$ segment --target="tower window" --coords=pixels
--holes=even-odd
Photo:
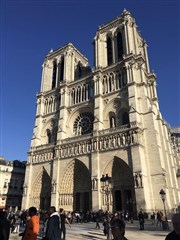
[[[94,95],[94,82],[92,79],[89,83],[88,88],[89,94],[89,98],[92,98]]]
[[[78,67],[78,77],[81,78],[82,76],[82,68],[80,64]]]
[[[76,67],[75,72],[75,78],[76,80],[82,78],[83,76],[83,67],[81,62],[79,61]]]
[[[64,57],[61,58],[60,69],[60,82],[63,82],[64,74]]]
[[[112,62],[112,42],[110,37],[108,37],[107,42],[107,57],[108,65],[112,64],[113,60]]]
[[[123,59],[123,45],[122,36],[120,32],[118,32],[117,37],[117,47],[118,57],[118,61]]]
[[[57,68],[57,64],[58,63],[54,62],[53,67],[52,81],[52,89],[54,89],[56,85],[56,80]]]

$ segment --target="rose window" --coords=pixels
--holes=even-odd
[[[82,135],[90,133],[93,131],[93,127],[94,117],[90,112],[82,112],[84,113],[80,113],[80,114],[76,119],[73,126],[73,131],[74,131],[76,135]]]

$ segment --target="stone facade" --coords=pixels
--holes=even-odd
[[[50,51],[45,58],[42,68],[41,90],[37,95],[37,109],[34,129],[27,161],[22,209],[32,206],[39,208],[46,209],[51,205],[62,207],[68,211],[77,210],[95,210],[108,208],[112,211],[117,210],[129,210],[135,213],[141,208],[148,213],[163,208],[159,193],[162,188],[166,193],[166,204],[168,210],[174,210],[180,203],[179,179],[177,174],[179,167],[179,157],[178,144],[173,144],[170,129],[164,121],[159,110],[158,98],[156,91],[156,75],[150,71],[147,52],[147,45],[138,30],[135,20],[129,12],[125,10],[121,15],[110,22],[99,27],[94,38],[94,57],[95,61],[93,70],[89,67],[87,59],[70,43],[59,49]],[[106,196],[101,191],[101,176],[107,174],[111,177],[112,188],[108,197],[108,207]]]

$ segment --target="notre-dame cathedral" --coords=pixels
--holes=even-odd
[[[135,214],[140,208],[147,212],[162,210],[163,206],[159,193],[162,188],[166,194],[166,207],[168,211],[172,211],[178,207],[180,202],[180,191],[179,186],[180,182],[179,153],[179,140],[164,121],[160,112],[156,90],[156,74],[150,71],[146,42],[138,31],[136,23],[130,12],[124,10],[122,14],[106,24],[98,27],[94,40],[94,68],[89,67],[87,58],[71,43],[48,53],[44,60],[42,68],[42,78],[40,91],[37,95],[37,106],[34,129],[27,161],[22,208],[26,209],[31,206],[46,210],[51,205],[63,208],[68,211],[83,211],[100,209],[113,211],[129,210],[129,205]],[[106,176],[107,173],[111,180],[107,193],[102,190],[102,175]]]

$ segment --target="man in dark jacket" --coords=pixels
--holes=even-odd
[[[0,211],[0,240],[7,240],[9,239],[10,231],[10,222],[11,221],[7,220],[7,213],[4,211]]]
[[[66,222],[69,226],[70,227],[71,227],[69,222],[66,216],[65,212],[63,208],[60,208],[60,214],[61,228],[61,239],[65,240],[66,236],[66,224],[65,226]],[[63,238],[62,236],[63,234]]]
[[[140,228],[140,230],[144,230],[144,215],[142,211],[140,211],[138,215],[139,222]]]
[[[114,240],[127,240],[127,238],[125,236],[125,225],[124,221],[120,219],[115,217],[116,218],[113,218],[110,222],[111,228],[111,232],[113,236]]]
[[[180,240],[180,213],[177,213],[172,216],[172,221],[174,230],[167,235],[165,239],[166,240]]]
[[[50,216],[47,223],[47,227],[45,237],[46,240],[60,240],[61,235],[60,230],[60,219],[59,214],[56,212],[56,208],[53,206],[51,206],[49,210]]]

